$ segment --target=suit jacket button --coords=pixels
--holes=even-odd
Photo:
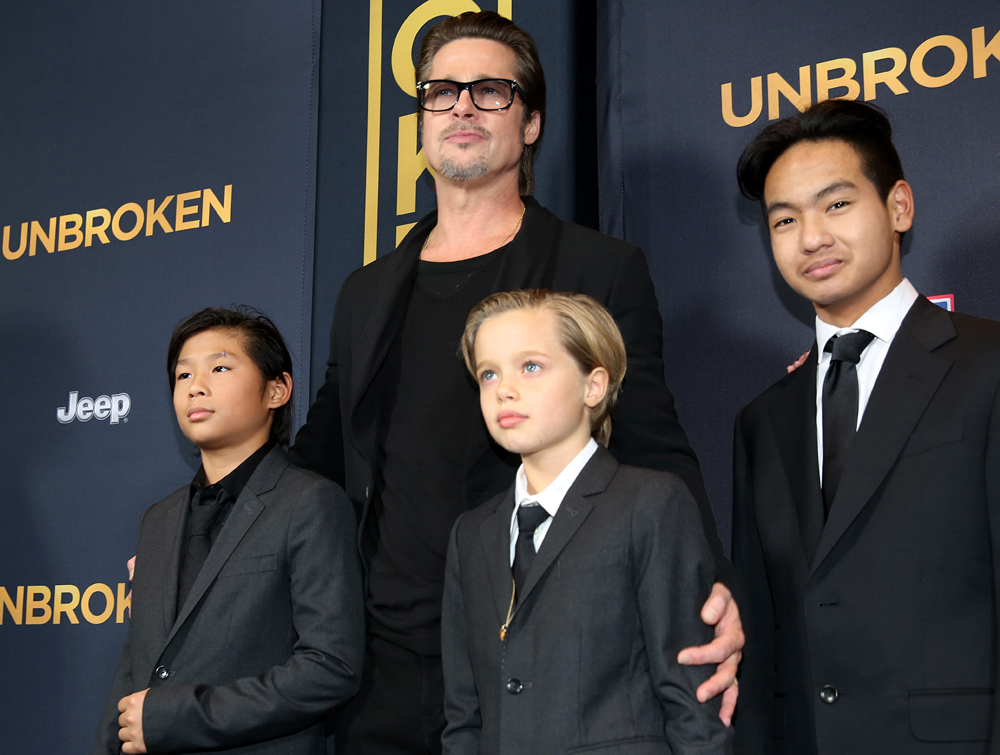
[[[820,692],[820,698],[825,704],[834,704],[838,698],[838,693],[837,689],[828,685],[822,688]]]
[[[161,680],[166,680],[170,675],[169,670],[165,666],[161,665],[155,669],[155,676]]]
[[[515,679],[510,679],[506,685],[506,690],[510,693],[516,695],[521,693],[523,689],[523,686],[519,680]]]

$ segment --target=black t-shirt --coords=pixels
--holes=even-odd
[[[439,263],[420,261],[400,328],[375,379],[380,406],[375,494],[364,537],[366,555],[370,564],[368,605],[372,632],[397,645],[423,655],[440,654],[440,620],[446,553],[451,527],[463,510],[462,488],[465,472],[468,439],[482,421],[476,385],[458,352],[469,310],[491,293],[504,249],[467,260]]]

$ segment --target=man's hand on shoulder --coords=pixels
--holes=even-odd
[[[715,583],[710,596],[701,610],[701,618],[707,624],[715,627],[715,639],[709,645],[683,649],[678,657],[678,662],[685,665],[717,664],[716,673],[698,688],[697,697],[700,702],[705,702],[723,692],[720,718],[726,726],[730,725],[735,709],[738,693],[736,676],[745,640],[738,608],[729,589],[721,583]]]
[[[119,737],[122,741],[122,752],[126,755],[139,755],[147,753],[142,724],[142,716],[145,697],[149,688],[122,698],[117,706],[120,712],[119,721],[120,728]]]

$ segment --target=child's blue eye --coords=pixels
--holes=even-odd
[[[525,364],[524,368],[526,372],[536,372],[541,369],[541,366],[533,362],[529,362]]]
[[[480,381],[485,382],[491,380],[496,376],[495,372],[491,370],[484,370],[480,376]]]

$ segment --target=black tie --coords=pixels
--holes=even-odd
[[[208,485],[198,490],[192,498],[189,519],[189,537],[179,577],[177,609],[179,613],[183,606],[212,546],[212,531],[217,522],[220,511],[231,496],[225,488],[220,485]]]
[[[519,593],[536,554],[534,543],[534,532],[549,516],[545,509],[536,503],[529,503],[520,506],[517,512],[517,516],[519,532],[515,548],[515,555],[513,567],[515,590]]]
[[[861,330],[856,332],[835,336],[826,343],[825,351],[832,352],[831,362],[825,377],[822,392],[823,424],[823,490],[824,516],[828,516],[840,482],[849,450],[856,433],[859,401],[859,387],[856,367],[864,350],[875,337],[872,333]]]

